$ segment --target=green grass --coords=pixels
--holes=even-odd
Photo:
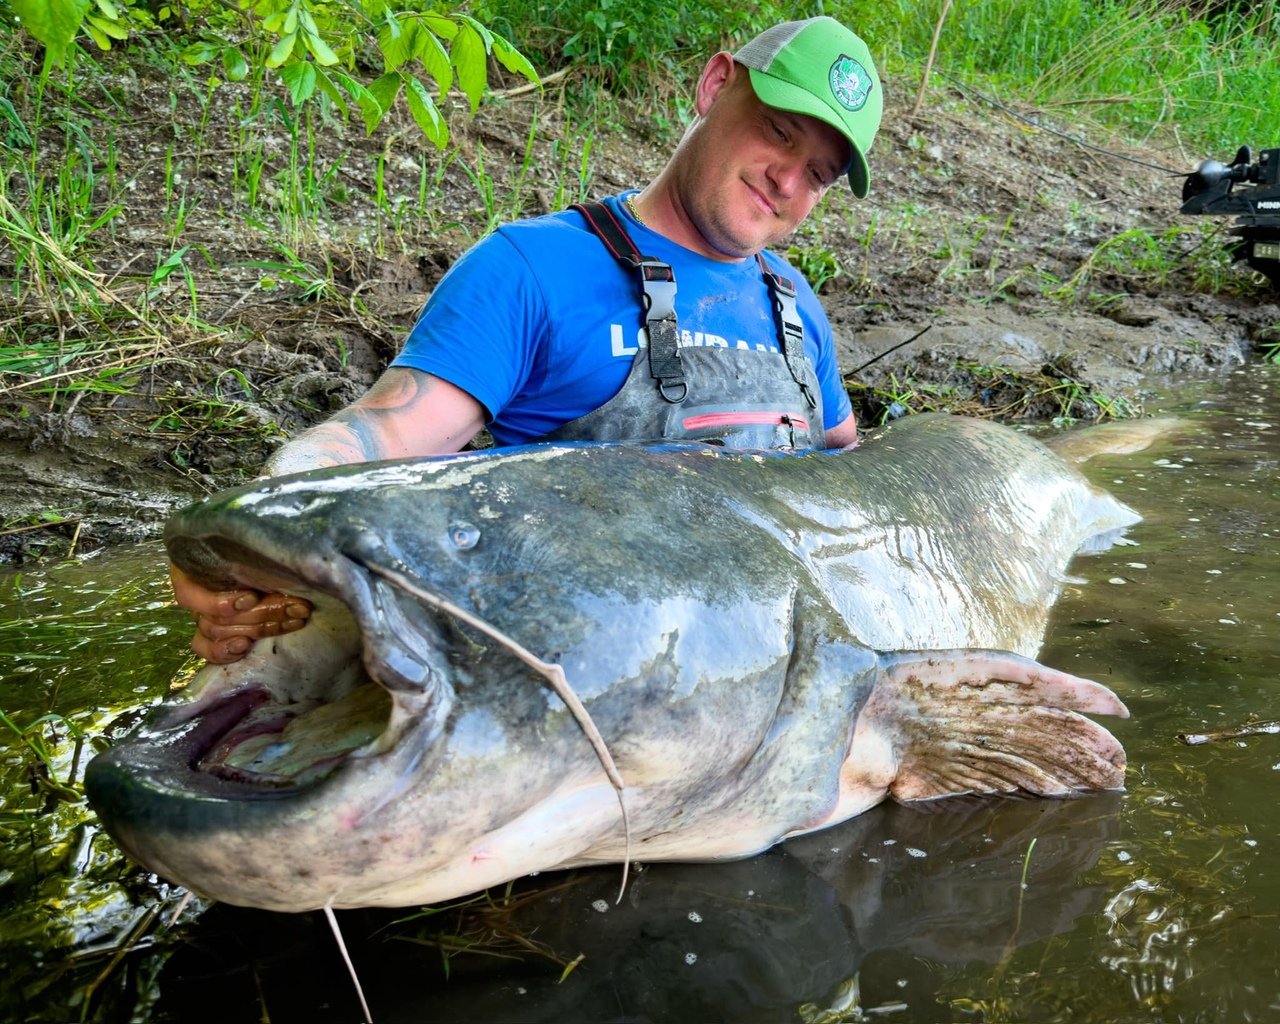
[[[516,40],[544,74],[574,62],[585,69],[589,95],[594,101],[600,88],[636,99],[651,99],[675,82],[687,82],[690,72],[719,46],[731,47],[775,23],[822,13],[822,2],[786,4],[771,0],[750,4],[713,0],[709,2],[671,5],[652,0],[563,0],[495,0],[487,5],[484,14],[496,30]]]
[[[1260,331],[1260,354],[1265,361],[1280,365],[1280,323],[1274,323]]]
[[[1049,421],[1057,424],[1127,418],[1142,414],[1141,406],[1108,394],[1075,378],[1069,359],[1059,357],[1035,372],[966,361],[956,361],[949,380],[942,383],[917,379],[910,371],[890,374],[887,381],[873,384],[846,378],[845,385],[859,423],[869,426],[883,425],[904,415],[928,412],[944,412],[1005,421]]]
[[[78,802],[84,799],[79,776],[87,737],[84,731],[68,718],[54,713],[42,715],[25,724],[0,710],[0,728],[8,732],[24,750],[34,768],[30,773],[33,795],[37,793],[42,796],[48,809],[52,802],[63,800]],[[59,780],[54,773],[58,763],[59,748],[69,741],[73,748],[65,781]]]
[[[1177,129],[1180,138],[1202,155],[1228,156],[1243,142],[1265,146],[1274,139],[1275,68],[1280,65],[1280,33],[1274,28],[1272,4],[1241,5],[1211,20],[1195,15],[1203,6],[1176,0],[999,0],[973,0],[952,5],[941,32],[936,68],[976,87],[993,87],[1001,95],[1069,119],[1088,113],[1136,140]],[[591,97],[601,87],[632,98],[651,97],[667,82],[685,80],[717,45],[731,48],[774,22],[824,13],[840,18],[865,37],[896,86],[916,87],[941,5],[897,0],[872,5],[854,2],[744,5],[713,0],[708,3],[661,5],[652,0],[624,4],[619,0],[493,0],[483,11],[496,28],[517,40],[545,73],[575,62],[584,65]]]
[[[802,246],[793,246],[788,249],[787,258],[804,276],[815,292],[820,292],[826,283],[844,275],[845,271],[838,256],[833,252],[818,244]]]
[[[1173,0],[1132,0],[1117,4],[1092,0],[981,0],[953,5],[941,33],[936,67],[975,87],[989,86],[1002,95],[1068,120],[1087,113],[1136,141],[1174,132],[1200,155],[1229,156],[1239,144],[1269,145],[1274,141],[1275,69],[1280,63],[1280,34],[1274,29],[1272,4],[1241,5],[1212,20],[1195,16],[1204,6]],[[915,84],[941,5],[920,5],[908,0],[894,0],[879,5],[837,4],[828,11],[864,28],[875,52],[884,55],[889,69],[904,72]]]
[[[1044,280],[1042,290],[1047,298],[1068,305],[1083,302],[1099,308],[1125,296],[1097,292],[1091,288],[1100,277],[1127,282],[1127,291],[1185,286],[1208,293],[1245,292],[1255,289],[1250,277],[1234,269],[1226,249],[1230,222],[1223,219],[1197,221],[1193,224],[1177,224],[1157,233],[1141,228],[1134,228],[1109,237],[1096,246],[1065,281]]]

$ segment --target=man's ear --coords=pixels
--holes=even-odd
[[[714,101],[724,88],[732,82],[738,73],[745,73],[737,65],[728,51],[722,51],[711,57],[704,68],[696,90],[696,108],[699,117],[705,116]]]

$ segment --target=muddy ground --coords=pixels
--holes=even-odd
[[[245,89],[223,85],[208,103],[203,82],[111,58],[102,80],[81,87],[73,115],[92,139],[97,199],[123,210],[75,254],[105,300],[95,313],[33,285],[20,258],[0,244],[0,278],[18,279],[0,298],[0,318],[13,338],[56,339],[61,350],[120,339],[125,357],[105,349],[72,363],[13,361],[0,378],[0,559],[17,562],[154,536],[172,508],[253,475],[273,446],[357,396],[387,364],[434,284],[492,216],[548,211],[575,197],[583,140],[592,139],[586,193],[601,194],[646,183],[674,142],[674,93],[655,105],[619,102],[594,124],[568,98],[572,75],[538,95],[517,90],[490,101],[475,119],[454,118],[457,155],[444,160],[426,145],[408,118],[391,117],[373,137],[336,118],[294,132],[287,104],[271,100],[254,107]],[[1140,412],[1145,394],[1176,376],[1212,374],[1255,357],[1280,322],[1276,293],[1218,255],[1227,223],[1179,216],[1181,175],[1209,154],[1131,141],[1025,109],[1110,152],[1085,147],[939,82],[920,113],[910,113],[917,82],[889,79],[886,122],[872,153],[873,187],[866,202],[837,189],[794,241],[810,280],[840,270],[819,289],[837,334],[841,366],[863,421],[936,406],[1017,421]],[[65,140],[50,117],[40,165],[67,162]],[[156,281],[155,267],[184,245],[183,271]],[[317,208],[319,228],[301,227],[299,205]],[[927,334],[867,366],[863,365],[927,326]],[[252,208],[244,199],[250,181],[259,185]],[[146,308],[148,332],[132,314]],[[476,184],[493,179],[492,199]]]

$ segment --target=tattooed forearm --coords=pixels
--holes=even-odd
[[[354,415],[354,410],[344,410],[332,419],[309,429],[277,450],[264,466],[264,475],[273,476],[331,466],[367,461],[387,457],[377,453],[371,433],[357,425],[360,417]]]
[[[351,463],[457,451],[484,425],[484,409],[466,394],[436,378],[415,371],[393,369],[384,374],[360,400],[281,447],[266,464],[265,475],[276,475]]]

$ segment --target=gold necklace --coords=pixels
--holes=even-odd
[[[625,201],[625,205],[638,224],[644,226],[645,222],[637,210],[634,200],[634,195],[629,195]]]

